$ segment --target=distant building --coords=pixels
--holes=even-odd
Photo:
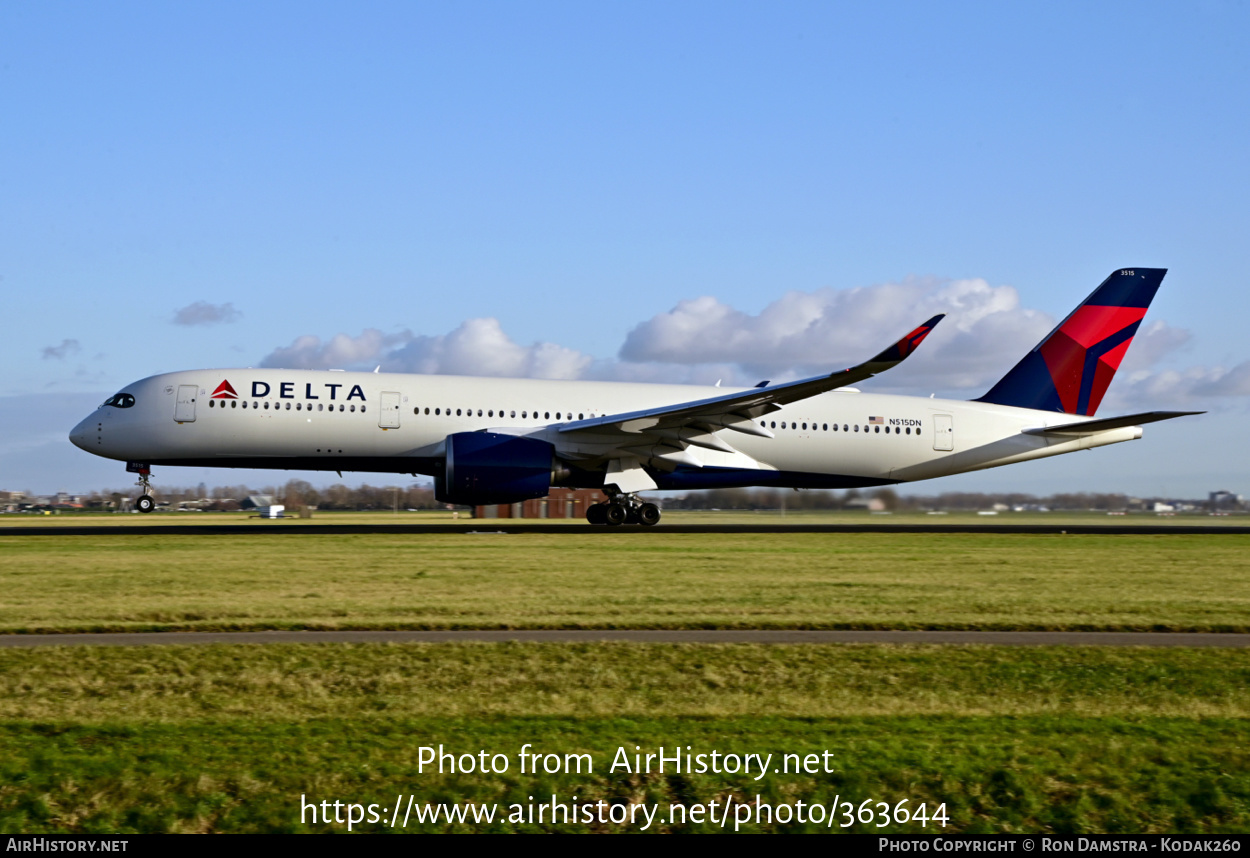
[[[482,506],[474,507],[474,518],[489,519],[585,519],[587,508],[595,503],[606,502],[608,497],[599,489],[582,489],[572,490],[558,489],[545,498],[530,499],[519,503]]]
[[[881,498],[870,498],[856,497],[845,502],[845,509],[850,510],[866,510],[870,512],[881,512],[886,510],[886,504]]]
[[[1208,503],[1212,510],[1226,510],[1239,508],[1243,501],[1242,496],[1234,494],[1226,490],[1218,490],[1210,493]]]

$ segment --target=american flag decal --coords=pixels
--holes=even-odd
[[[884,417],[878,416],[870,416],[868,419],[869,425],[884,425]]]

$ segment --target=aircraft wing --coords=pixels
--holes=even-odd
[[[1104,431],[1172,419],[1177,417],[1201,414],[1206,412],[1190,412],[1156,411],[1122,416],[1069,423],[1053,426],[1024,429],[1023,434],[1043,436],[1047,435],[1070,436],[1093,434]]]
[[[856,383],[894,367],[911,354],[945,315],[939,313],[866,362],[830,374],[688,402],[570,422],[559,427],[561,433],[614,430],[630,433],[640,433],[655,429],[673,429],[694,424],[704,424],[709,432],[724,428],[772,437],[772,433],[752,423],[752,419],[779,409],[783,405]]]
[[[639,456],[642,460],[664,458],[673,463],[698,465],[697,459],[680,455],[690,445],[734,453],[735,449],[714,434],[723,428],[773,439],[773,433],[754,422],[755,418],[779,409],[783,405],[862,381],[901,363],[913,352],[945,314],[939,313],[870,360],[833,373],[702,399],[574,421],[559,426],[560,434],[571,441],[582,438],[604,441],[615,437],[616,443],[611,446],[669,444],[671,449],[654,449]],[[629,449],[618,451],[629,455]]]
[[[774,434],[755,422],[756,418],[779,409],[783,405],[856,383],[893,367],[910,355],[944,316],[939,313],[866,362],[834,373],[771,386],[766,385],[710,398],[575,421],[552,428],[557,430],[556,446],[563,455],[588,467],[604,467],[605,485],[627,493],[655,489],[657,485],[646,468],[671,471],[680,466],[702,468],[705,462],[692,447],[713,450],[729,457],[734,467],[767,469],[765,465],[739,451],[718,433],[724,429],[771,438]]]

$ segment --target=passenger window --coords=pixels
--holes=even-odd
[[[860,430],[860,427],[857,423],[857,426],[856,424],[854,430],[857,434]]]
[[[236,399],[231,401],[231,406],[232,408],[236,408],[238,403]]]

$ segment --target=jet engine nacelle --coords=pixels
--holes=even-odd
[[[550,490],[554,459],[554,446],[548,442],[527,438],[488,432],[464,432],[447,436],[445,466],[442,474],[435,479],[435,492],[437,500],[444,503],[479,505],[509,503],[546,496]]]

